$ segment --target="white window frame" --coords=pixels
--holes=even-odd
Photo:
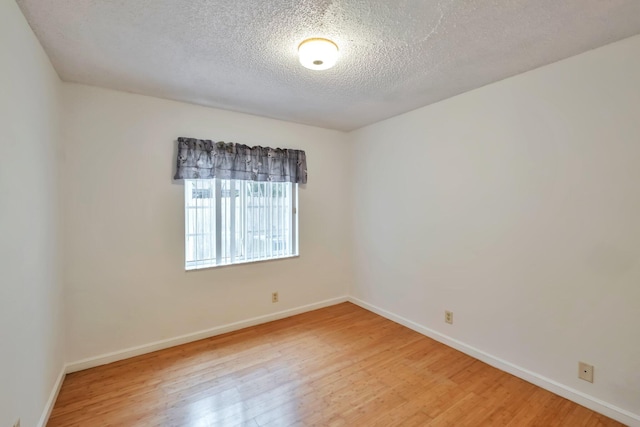
[[[299,256],[298,184],[247,181],[224,179],[184,180],[185,250],[185,270],[192,270],[294,257]],[[198,190],[206,197],[196,198],[192,197]],[[197,199],[203,202],[192,202]],[[284,195],[279,197],[273,194]]]

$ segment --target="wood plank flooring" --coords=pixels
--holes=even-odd
[[[287,426],[291,425],[344,426],[621,426],[617,422],[492,367],[397,324],[349,303],[338,305],[258,326],[67,375],[47,426],[174,426],[178,427],[231,426]]]

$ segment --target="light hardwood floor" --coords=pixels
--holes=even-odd
[[[617,426],[621,424],[481,362],[397,324],[349,303],[338,305],[262,325],[71,374],[66,377],[48,425],[55,426],[261,426],[314,425],[323,426],[530,426]]]

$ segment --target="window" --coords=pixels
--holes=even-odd
[[[187,270],[256,261],[289,257],[298,255],[297,185],[289,182],[259,182],[216,178],[201,180],[184,179],[185,197],[185,266]]]

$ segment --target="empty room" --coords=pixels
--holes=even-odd
[[[494,1],[390,0],[0,0],[0,125],[3,133],[0,173],[0,427],[207,426],[640,426],[640,2],[636,0]]]

